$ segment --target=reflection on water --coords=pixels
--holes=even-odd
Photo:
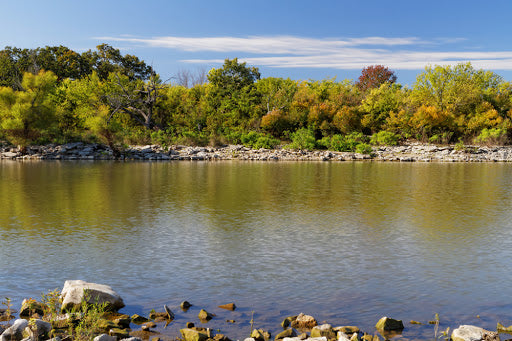
[[[193,319],[202,306],[219,313],[215,327],[230,330],[229,335],[242,338],[247,335],[252,311],[258,326],[276,331],[282,316],[304,312],[334,324],[355,324],[370,330],[381,316],[428,321],[436,312],[440,314],[442,324],[473,323],[493,329],[498,319],[506,324],[511,321],[512,274],[507,267],[511,252],[511,204],[512,165],[498,164],[309,163],[195,162],[165,163],[67,162],[0,162],[0,274],[0,296],[10,296],[16,301],[61,287],[65,279],[81,279],[109,284],[124,297],[128,313],[145,313],[164,304],[177,307],[184,298],[196,305],[188,312],[177,314],[177,322]],[[405,326],[404,338],[423,333],[433,335],[430,326]],[[235,313],[216,311],[215,306],[233,301],[240,307]],[[234,327],[222,322],[232,318],[239,321]]]

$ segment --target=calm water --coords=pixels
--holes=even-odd
[[[61,287],[66,279],[80,279],[111,285],[126,301],[125,313],[148,313],[151,308],[161,311],[164,303],[172,307],[178,317],[164,332],[172,335],[187,321],[197,322],[197,313],[201,307],[218,314],[207,326],[220,329],[232,337],[245,338],[250,330],[249,321],[254,310],[254,325],[278,332],[282,317],[303,312],[334,325],[351,324],[372,332],[374,323],[384,315],[408,321],[412,319],[425,322],[440,314],[442,329],[471,323],[495,330],[497,320],[506,325],[512,324],[512,272],[510,265],[512,254],[512,164],[303,163],[183,162],[173,163],[55,162],[0,162],[0,297],[11,297],[17,306],[23,297],[38,297],[44,292]],[[403,338],[433,338],[433,326],[411,326],[407,322]],[[222,311],[215,306],[234,301],[239,308],[234,312]],[[184,313],[176,307],[186,298],[195,306]],[[225,319],[236,319],[234,326]]]

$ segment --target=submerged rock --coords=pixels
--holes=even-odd
[[[377,323],[374,327],[378,330],[385,331],[390,331],[403,330],[404,328],[403,322],[401,320],[397,320],[390,318],[386,317],[382,317]]]
[[[214,315],[210,313],[203,309],[202,308],[198,315],[199,320],[208,321],[212,319]]]
[[[236,305],[233,303],[230,303],[226,304],[220,305],[217,307],[228,310],[233,311],[236,309]]]
[[[125,305],[122,299],[110,286],[101,284],[90,283],[80,280],[66,280],[61,293],[62,303],[62,309],[68,311],[74,308],[80,308],[83,299],[89,304],[105,304],[107,309],[115,311],[125,306]]]

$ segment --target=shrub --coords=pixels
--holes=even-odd
[[[371,154],[372,150],[372,146],[366,143],[360,143],[356,146],[355,150],[357,153],[366,154]]]
[[[351,152],[355,151],[358,144],[367,142],[367,137],[361,133],[354,132],[347,135],[341,135],[337,134],[332,136],[330,140],[330,144],[329,149],[336,151],[347,152]]]
[[[384,145],[393,146],[397,145],[400,138],[400,136],[392,132],[388,131],[380,131],[380,132],[373,134],[370,139],[370,143],[373,145]]]
[[[276,147],[280,142],[280,140],[274,138],[261,133],[255,132],[256,131],[251,131],[247,133],[240,136],[241,142],[247,147],[255,149],[265,148],[266,149],[272,149]]]
[[[292,149],[298,149],[311,150],[315,149],[316,145],[316,140],[313,131],[306,128],[302,128],[291,134],[292,142],[286,147]]]
[[[478,144],[497,145],[501,145],[506,143],[507,137],[507,132],[505,128],[491,128],[493,129],[484,128],[478,136],[473,141]]]

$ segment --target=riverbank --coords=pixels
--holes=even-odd
[[[351,152],[340,152],[320,150],[313,151],[284,149],[280,148],[271,150],[267,149],[251,149],[241,145],[232,145],[217,147],[197,147],[176,145],[166,148],[157,145],[131,146],[121,151],[120,156],[107,146],[98,144],[88,144],[78,142],[61,145],[28,146],[23,154],[18,148],[10,146],[0,147],[0,159],[23,160],[121,160],[125,161],[136,160],[168,161],[175,160],[186,161],[246,160],[257,161],[381,161],[406,162],[512,162],[512,146],[466,146],[459,148],[452,146],[439,146],[430,144],[412,143],[396,146],[373,146],[371,154],[362,154]]]

